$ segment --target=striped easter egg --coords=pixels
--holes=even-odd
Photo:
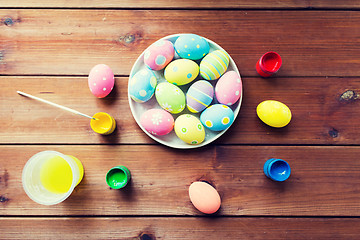
[[[186,95],[187,108],[188,108],[190,112],[195,113],[201,112],[203,110],[207,107],[209,106],[213,99],[214,93],[214,89],[212,85],[207,81],[203,80],[199,80],[190,86]]]
[[[227,53],[223,50],[216,50],[206,55],[200,63],[200,73],[203,78],[207,80],[213,80],[217,79],[227,70],[229,63],[229,57]]]

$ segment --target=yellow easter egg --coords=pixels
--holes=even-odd
[[[199,67],[197,63],[191,60],[187,59],[178,59],[173,61],[165,68],[164,75],[165,79],[170,83],[174,84],[175,85],[183,85],[187,84],[191,82],[198,76],[199,72]]]
[[[205,138],[205,131],[204,126],[203,126],[198,118],[189,114],[183,114],[178,117],[175,121],[174,129],[177,136],[183,141],[189,144],[195,145],[203,142]]]
[[[284,104],[278,101],[272,100],[268,100],[261,102],[257,107],[257,114],[260,119],[266,124],[273,127],[280,128],[285,126],[290,122],[292,115],[290,109]]]

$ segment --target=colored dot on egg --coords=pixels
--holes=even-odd
[[[140,90],[139,93],[140,96],[145,97],[146,95],[147,94],[145,90]]]
[[[203,53],[203,56],[205,56],[205,53]]]
[[[192,144],[198,144],[198,141],[195,140],[190,143]]]
[[[145,76],[148,74],[148,71],[144,69],[144,70],[141,71],[141,73],[144,77]]]
[[[239,95],[239,91],[236,91],[235,94],[237,97]]]
[[[193,39],[192,37],[192,41],[195,41],[194,37]]]
[[[150,85],[154,88],[156,87],[157,81],[156,77],[152,76],[154,77],[151,77],[150,81]]]
[[[191,78],[192,76],[192,74],[190,72],[188,75],[187,73],[187,78]]]
[[[190,54],[187,55],[190,56]]]
[[[155,63],[160,66],[164,64],[165,64],[166,60],[165,56],[161,55],[158,55],[155,60]]]
[[[96,86],[96,82],[94,82],[93,85]]]
[[[228,106],[224,105],[222,105],[223,108],[228,109]]]
[[[144,59],[148,59],[149,58],[151,54],[149,50],[146,50],[144,54]]]
[[[106,77],[103,77],[104,82],[106,79]]]
[[[222,120],[222,124],[227,125],[230,121],[229,117],[224,117]]]
[[[202,131],[200,130],[202,130],[202,125],[200,124],[197,125],[198,130]]]
[[[185,45],[184,47],[187,48],[189,46]]]
[[[199,44],[195,47],[200,48],[200,45]]]
[[[173,69],[174,72],[177,72],[178,68],[177,66],[174,66]]]
[[[242,81],[238,78],[237,81],[239,83]]]
[[[186,133],[187,131],[187,129],[186,128],[182,128],[181,131],[182,133]]]
[[[205,123],[206,126],[208,127],[212,127],[213,125],[211,121],[210,120],[206,120]]]
[[[103,91],[106,91],[106,88],[103,88]]]

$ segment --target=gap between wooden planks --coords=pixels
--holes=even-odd
[[[360,195],[360,163],[356,160],[360,153],[360,147],[340,147],[248,146],[209,146],[191,151],[177,150],[162,146],[142,146],[138,145],[116,146],[60,146],[54,145],[30,146],[26,145],[12,146],[0,146],[0,193],[2,201],[0,203],[0,216],[21,215],[50,215],[54,216],[109,215],[186,215],[201,216],[202,214],[193,207],[188,196],[188,186],[195,181],[206,181],[212,184],[221,195],[222,205],[216,216],[335,216],[360,216],[360,206],[358,202]],[[82,161],[85,169],[85,177],[69,198],[62,203],[54,206],[42,206],[30,200],[22,189],[21,176],[22,169],[28,159],[36,153],[45,150],[54,150],[77,157]],[[292,171],[290,178],[282,183],[271,181],[263,173],[263,165],[266,160],[273,157],[284,159],[290,164]],[[112,166],[123,165],[128,167],[133,175],[129,186],[119,191],[110,189],[105,182],[105,174]]]

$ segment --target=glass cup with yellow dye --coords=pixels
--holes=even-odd
[[[76,186],[79,184],[83,177],[84,171],[82,164],[77,158],[54,151],[42,151],[31,157],[27,162],[23,170],[22,177],[23,188],[28,196],[34,201],[40,204],[47,205],[52,205],[60,203],[70,196]]]

